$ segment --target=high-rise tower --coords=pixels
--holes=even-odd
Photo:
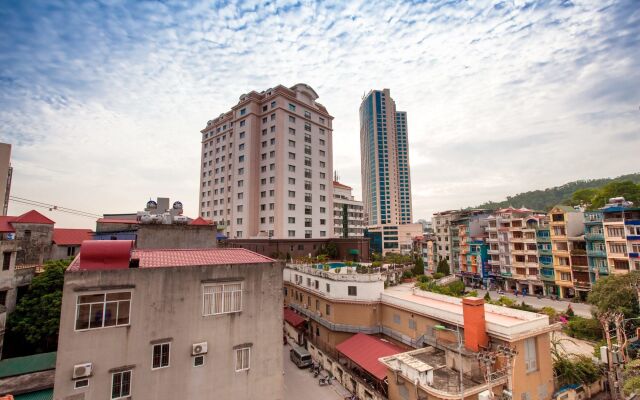
[[[412,222],[411,187],[408,152],[407,121],[406,112],[397,111],[395,103],[391,97],[389,89],[371,91],[362,101],[360,108],[361,171],[363,192],[362,196],[364,204],[366,225],[388,225],[407,224]]]

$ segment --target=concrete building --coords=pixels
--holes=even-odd
[[[413,240],[423,235],[421,224],[413,224],[409,223],[397,225],[392,224],[369,226],[365,235],[371,239],[371,251],[383,255],[393,252],[403,254],[410,254],[413,250]]]
[[[555,274],[553,266],[552,246],[551,242],[549,220],[549,216],[544,216],[538,219],[538,226],[536,229],[536,243],[538,250],[538,258],[540,278],[543,284],[543,294],[549,296],[551,295],[558,296],[558,290],[555,284]]]
[[[318,95],[310,86],[300,83],[289,88],[279,85],[259,93],[254,91],[241,95],[238,103],[229,111],[209,121],[202,131],[202,144],[200,178],[200,216],[215,221],[229,238],[253,238],[264,237],[301,239],[306,238],[328,238],[333,236],[332,139],[332,117],[323,105],[317,102]]]
[[[0,210],[0,216],[7,216],[13,169],[11,166],[11,144],[0,143],[0,201],[2,201],[2,206]]]
[[[408,146],[406,112],[397,111],[395,103],[391,97],[389,89],[373,90],[363,98],[360,108],[361,169],[363,190],[362,196],[365,210],[365,223],[371,226],[408,224],[413,222],[412,213],[410,171],[408,153]]]
[[[607,259],[606,245],[604,238],[603,215],[602,211],[599,210],[595,211],[588,211],[584,213],[585,219],[585,229],[584,234],[590,274],[590,280],[593,284],[601,277],[605,277],[609,275],[609,271]]]
[[[462,271],[461,265],[467,261],[467,255],[469,248],[467,241],[474,240],[479,240],[483,241],[486,237],[487,218],[490,214],[489,210],[478,209],[476,210],[466,210],[457,212],[450,220],[450,225],[448,228],[450,239],[450,268],[451,272],[461,275]]]
[[[333,181],[333,209],[334,231],[334,236],[338,238],[345,237],[360,237],[364,236],[364,219],[363,202],[356,200],[352,194],[352,188],[337,181]]]
[[[606,244],[606,254],[609,272],[611,274],[625,274],[633,270],[640,271],[640,208],[634,207],[632,203],[627,202],[622,198],[616,198],[610,200],[608,204],[601,210],[603,214],[603,226],[604,240]]]
[[[81,245],[83,241],[93,239],[93,232],[88,229],[78,229],[58,228],[54,228],[52,241],[53,243],[52,250],[49,259],[56,260],[65,259],[71,257],[75,257],[78,253]]]
[[[283,399],[282,348],[282,265],[268,258],[243,249],[133,249],[133,241],[86,241],[65,274],[54,390],[54,399],[140,398],[167,399],[201,399],[208,398],[239,399]]]
[[[582,254],[580,240],[574,240],[584,234],[584,214],[581,210],[568,206],[559,205],[551,209],[549,213],[550,233],[552,248],[553,264],[555,279],[555,283],[558,288],[558,293],[561,298],[572,298],[576,296],[576,292],[574,282],[578,278],[574,274],[574,270],[572,267],[572,260],[576,260],[579,265],[575,270],[575,272],[582,272],[586,258],[586,250]],[[571,257],[577,255],[584,256],[584,260]]]
[[[432,219],[432,229],[433,229],[436,241],[436,246],[438,261],[445,260],[451,265],[452,259],[451,251],[452,247],[451,225],[451,221],[459,216],[460,210],[449,210],[440,212],[434,213]]]
[[[384,288],[384,276],[379,272],[357,274],[357,268],[346,267],[324,271],[305,265],[290,264],[284,270],[285,304],[306,319],[306,332],[302,333],[314,358],[349,390],[364,399],[414,399],[421,398],[450,399],[458,398],[477,399],[479,394],[489,390],[501,395],[505,389],[516,399],[527,398],[550,399],[554,389],[549,333],[559,327],[549,324],[548,316],[484,304],[483,300],[473,298],[459,299],[414,289]],[[497,362],[490,366],[492,379],[486,383],[484,376],[486,365],[478,362],[478,354],[490,352],[496,356]],[[434,379],[416,380],[416,371],[410,372],[411,365],[419,365],[427,375],[432,371]],[[464,397],[458,389],[458,378],[461,367],[464,375]],[[388,348],[380,343],[380,339],[396,348],[389,354]],[[461,335],[462,351],[458,351],[457,329]],[[386,373],[379,373],[380,362],[387,368]],[[371,356],[386,352],[379,361]],[[426,366],[414,362],[413,358],[422,359]],[[362,339],[363,334],[375,340]]]

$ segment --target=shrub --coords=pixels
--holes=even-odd
[[[600,341],[603,337],[602,327],[597,319],[584,318],[575,316],[570,319],[565,329],[567,335],[579,339],[595,341]]]
[[[437,273],[433,274],[433,279],[440,279],[444,277],[445,275],[439,272],[435,272]]]
[[[403,279],[409,279],[413,277],[413,273],[409,270],[405,270],[402,275]]]
[[[484,296],[483,299],[484,297],[485,302],[490,303],[492,300],[489,292],[487,291]]]
[[[557,312],[554,308],[550,307],[543,307],[540,311],[540,313],[547,315],[549,318],[550,322],[554,323],[557,319]]]
[[[371,265],[374,268],[379,268],[383,266],[381,265],[383,265],[381,261],[373,261]]]
[[[418,281],[423,283],[427,282],[431,280],[428,276],[424,275],[418,275],[417,278]]]

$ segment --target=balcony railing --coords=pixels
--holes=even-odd
[[[591,287],[591,283],[587,281],[584,281],[574,280],[574,286],[577,288],[585,288],[587,289]]]
[[[588,249],[587,251],[587,255],[591,257],[600,257],[604,258],[607,256],[606,251],[602,250]]]
[[[604,234],[602,233],[586,233],[585,235],[585,239],[588,240],[594,241],[595,240],[604,240]]]

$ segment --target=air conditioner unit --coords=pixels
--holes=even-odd
[[[82,364],[74,365],[73,372],[73,379],[75,379],[87,377],[91,375],[92,367],[92,363],[86,363]]]
[[[207,342],[200,342],[202,343],[197,343],[192,345],[192,355],[199,355],[206,354],[208,350],[207,347]]]

